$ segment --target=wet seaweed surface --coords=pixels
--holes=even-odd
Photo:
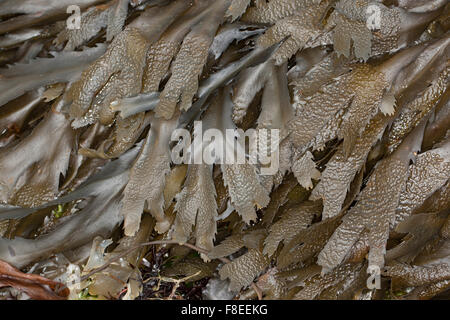
[[[450,2],[444,0],[17,0],[0,1],[0,299],[178,299],[195,300],[238,299],[349,299],[362,300],[405,299],[448,299],[450,295],[450,50]],[[250,161],[250,155],[241,163],[222,162],[216,154],[214,164],[192,162],[180,164],[173,159],[173,149],[178,147],[171,136],[176,129],[184,129],[191,138],[212,129],[224,134],[229,130],[278,131],[278,139],[259,141],[259,148],[279,153],[270,162]],[[276,169],[270,175],[263,172],[274,164]],[[245,150],[245,139],[236,143]],[[193,123],[202,122],[200,132]]]

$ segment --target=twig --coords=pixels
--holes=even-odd
[[[166,277],[160,277],[161,280],[167,282],[173,282],[174,284],[172,291],[168,298],[168,300],[172,300],[175,295],[176,291],[181,283],[186,281],[200,274],[201,273],[200,269],[198,272],[189,276],[187,276],[181,279],[177,279]]]

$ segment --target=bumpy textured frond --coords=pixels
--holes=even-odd
[[[189,31],[203,16],[201,13],[202,5],[201,7],[202,2],[189,9],[186,14],[173,24],[172,23],[175,17],[182,12],[187,9],[189,2],[186,1],[184,6],[180,7],[181,1],[173,2],[175,14],[169,21],[165,22],[171,26],[151,45],[147,53],[147,64],[144,77],[144,81],[143,92],[148,93],[158,91],[159,85],[169,68],[171,62],[177,53],[184,37]]]
[[[267,207],[264,209],[263,216],[262,220],[264,225],[269,226],[271,225],[281,206],[285,204],[288,200],[288,195],[298,183],[295,177],[291,176],[287,176],[285,180],[277,187],[273,191],[271,194],[271,200]]]
[[[281,251],[277,261],[277,266],[282,269],[287,267],[293,264],[300,263],[315,256],[316,254],[320,252],[330,237],[338,226],[340,221],[339,216],[313,224],[311,227],[300,231],[290,242],[286,243]]]
[[[145,54],[149,45],[147,41],[137,29],[131,28],[127,28],[116,37],[104,55],[96,61],[83,72],[80,80],[73,84],[68,93],[69,99],[73,101],[70,107],[70,114],[72,118],[76,119],[84,117],[84,122],[89,123],[95,122],[98,118],[102,123],[109,124],[112,120],[115,114],[109,107],[111,103],[115,100],[126,96],[138,94],[141,90],[142,77],[145,63]],[[100,101],[94,101],[96,97]],[[95,103],[100,104],[95,107]]]
[[[242,288],[250,285],[255,278],[265,270],[268,266],[270,262],[259,250],[254,249],[250,249],[247,253],[228,263],[223,266],[219,271],[221,279],[230,278],[230,290],[234,291],[238,291]]]
[[[155,111],[157,115],[170,119],[172,116],[178,103],[180,103],[180,110],[188,110],[191,106],[193,98],[198,88],[198,79],[208,56],[209,50],[217,30],[222,21],[226,9],[229,4],[229,0],[221,0],[215,2],[213,6],[209,9],[204,11],[205,16],[203,20],[199,21],[197,25],[193,26],[190,32],[185,37],[172,66],[172,74],[161,94],[160,101]]]
[[[450,202],[450,184],[448,181],[443,187],[438,190],[425,201],[420,207],[415,210],[415,213],[428,212],[439,212],[445,210],[449,206]]]
[[[306,71],[304,75],[294,79],[289,83],[294,86],[295,98],[306,97],[316,93],[323,86],[333,78],[336,78],[349,70],[349,61],[339,56],[333,52],[328,54],[322,59]]]
[[[416,300],[416,299],[421,300],[428,300],[433,298],[433,297],[445,292],[450,288],[450,280],[445,280],[434,283],[433,283],[418,287],[412,291],[410,295],[409,295],[411,299]]]
[[[231,4],[230,5],[227,10],[226,15],[227,16],[231,17],[231,20],[234,21],[240,17],[245,12],[251,1],[252,0],[232,0]]]
[[[300,102],[298,113],[289,125],[292,132],[291,138],[295,146],[299,148],[303,148],[324,128],[327,123],[339,110],[344,110],[348,105],[348,108],[343,117],[342,123],[337,133],[339,137],[344,139],[344,152],[347,157],[354,147],[355,141],[373,116],[377,113],[382,102],[383,92],[388,85],[383,74],[375,68],[365,64],[354,65],[352,72],[340,76],[325,86],[319,91],[311,96],[305,98]],[[371,86],[361,86],[360,83],[371,83]]]
[[[310,279],[305,281],[305,285],[294,297],[295,299],[302,300],[310,300],[315,298],[325,290],[330,287],[335,285],[345,280],[353,279],[357,277],[361,271],[362,265],[360,264],[346,264],[337,268],[330,273],[323,275],[317,275]]]
[[[64,115],[50,111],[42,121],[27,138],[24,139],[18,144],[5,149],[0,153],[0,173],[2,178],[0,184],[0,195],[2,201],[28,207],[37,206],[41,204],[45,201],[53,200],[53,197],[57,194],[59,187],[60,174],[65,174],[69,163],[69,159],[71,151],[74,146],[74,141],[75,137],[69,123]],[[46,133],[53,133],[50,136]],[[57,141],[53,138],[57,136]]]
[[[216,195],[214,183],[212,177],[212,167],[204,164],[200,165],[193,164],[189,166],[186,181],[182,191],[176,197],[175,211],[177,212],[174,224],[174,228],[173,239],[182,242],[186,242],[191,234],[193,226],[195,225],[195,231],[196,245],[209,251],[213,248],[213,242],[216,232],[217,205],[215,199]]]
[[[249,249],[260,249],[262,246],[263,240],[266,236],[266,231],[263,229],[253,229],[236,234],[233,234],[225,239],[219,244],[214,247],[208,254],[208,258],[215,259],[229,256],[237,252],[241,249],[245,247]]]
[[[225,186],[228,188],[232,204],[236,210],[245,222],[256,221],[257,215],[254,207],[263,208],[267,206],[270,200],[267,190],[261,185],[259,178],[256,172],[256,168],[250,164],[233,164],[229,165],[222,165],[223,178]]]
[[[156,118],[152,120],[151,127],[144,144],[130,174],[130,180],[125,189],[121,213],[125,218],[124,226],[126,235],[131,236],[135,234],[139,228],[140,221],[144,208],[148,208],[149,212],[153,215],[157,222],[155,228],[159,233],[163,233],[169,229],[170,224],[164,213],[164,199],[163,195],[165,183],[165,176],[170,170],[170,164],[171,160],[170,156],[169,145],[171,135],[177,124],[178,118],[175,118],[169,121]]]
[[[107,34],[106,34],[108,42],[111,40],[122,31],[123,26],[124,26],[128,11],[128,5],[131,0],[113,0],[115,1],[111,4],[111,8],[108,13]]]
[[[388,123],[392,118],[379,113],[373,118],[360,139],[357,139],[354,148],[347,159],[345,156],[342,144],[326,165],[326,169],[322,172],[321,179],[313,191],[310,198],[312,200],[322,199],[324,207],[322,219],[326,219],[335,216],[340,212],[351,183],[356,175],[362,168],[372,147],[383,133]]]
[[[96,6],[89,9],[81,15],[80,28],[78,29],[70,29],[66,28],[61,31],[56,38],[55,41],[56,44],[65,44],[64,50],[71,51],[88,41],[99,33],[101,29],[105,27],[108,23],[108,16],[110,8],[109,6]]]
[[[287,38],[276,52],[274,58],[277,64],[282,64],[298,51],[306,46],[309,41],[314,40],[324,33],[320,25],[321,20],[324,16],[328,7],[328,1],[323,1],[318,5],[312,5],[304,7],[295,14],[277,21],[275,25],[266,31],[266,33],[259,38],[257,44],[264,47],[268,47]]]
[[[362,77],[366,79],[362,82],[371,83],[370,89],[356,88],[356,90],[362,93],[355,95],[350,105],[348,110],[344,116],[343,121],[338,133],[339,138],[344,138],[343,145],[345,155],[348,156],[353,149],[357,139],[371,119],[381,108],[384,94],[384,90],[388,85],[383,74],[378,71],[371,68],[366,65],[363,65],[357,69],[353,79],[360,81]],[[360,91],[364,89],[364,93]]]
[[[424,125],[424,123],[402,143],[402,148],[389,157],[382,160],[375,169],[366,186],[360,194],[357,204],[349,210],[342,223],[334,233],[318,257],[318,262],[326,271],[339,265],[359,238],[364,229],[370,229],[369,242],[370,248],[368,260],[370,265],[374,265],[382,268],[384,264],[384,256],[386,249],[386,242],[389,236],[390,225],[395,220],[395,211],[398,205],[400,194],[404,189],[406,182],[408,170],[408,163],[412,154],[420,148]]]
[[[320,2],[320,0],[296,0],[292,1],[286,0],[272,0],[268,1],[261,1],[260,5],[253,7],[248,9],[247,13],[243,16],[242,20],[255,23],[274,23],[281,19],[291,15],[304,8]]]
[[[218,245],[213,248],[208,254],[208,258],[215,259],[228,256],[236,252],[242,248],[243,248],[245,244],[242,235],[238,234],[239,235],[233,235],[229,237],[224,240]]]
[[[395,225],[407,217],[425,201],[429,197],[435,192],[444,186],[450,176],[450,142],[447,142],[444,146],[419,154],[416,159],[415,164],[411,165],[409,169],[410,173],[404,192],[400,195],[399,206],[396,213],[396,218]]]
[[[290,242],[298,232],[309,227],[314,217],[320,214],[321,205],[316,202],[315,203],[305,202],[305,203],[291,207],[284,212],[280,220],[272,225],[269,230],[269,234],[265,240],[265,245],[263,253],[270,257],[274,254],[281,242],[286,244]]]
[[[345,84],[349,75],[343,75],[335,80],[335,82],[325,86],[318,92],[307,98],[303,101],[297,102],[295,105],[298,111],[294,119],[287,125],[291,132],[290,137],[293,144],[297,148],[304,148],[319,131],[324,127],[327,122],[339,109],[348,104],[354,93],[349,90]],[[337,82],[343,82],[338,87]]]
[[[294,160],[294,162],[292,166],[292,170],[295,176],[299,182],[304,188],[308,189],[312,189],[313,187],[312,179],[317,180],[321,177],[320,171],[316,169],[316,165],[313,159],[313,156],[309,150],[305,154],[298,159]]]
[[[414,286],[418,286],[434,282],[437,282],[445,280],[450,280],[450,265],[446,264],[431,266],[427,267],[415,266],[411,266],[400,264],[395,265],[386,267],[386,271],[384,274],[396,279],[400,280],[406,284],[404,285]]]
[[[450,66],[447,66],[439,75],[439,77],[432,82],[429,87],[426,88],[423,93],[404,107],[398,117],[393,122],[392,127],[389,133],[388,147],[391,152],[399,145],[404,136],[410,132],[433,108],[439,100],[448,86]]]

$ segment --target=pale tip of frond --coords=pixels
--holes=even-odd
[[[122,118],[126,118],[125,117],[122,112],[123,106],[119,100],[114,100],[116,101],[111,102],[109,106],[110,109],[114,112],[119,112],[119,114]]]
[[[386,94],[383,98],[380,105],[380,110],[384,115],[391,116],[395,113],[396,99],[394,95],[392,94]]]
[[[125,236],[131,237],[135,235],[137,232],[139,228],[140,224],[140,216],[138,222],[133,216],[133,219],[130,219],[128,215],[125,217],[124,226],[124,232]]]
[[[320,180],[321,176],[321,173],[316,167],[313,156],[309,150],[305,154],[294,163],[293,172],[299,183],[303,187],[308,190],[311,190],[314,186],[312,180]]]
[[[114,112],[118,111],[121,111],[121,106],[119,101],[117,100],[116,100],[112,102],[111,101],[110,106],[111,110],[116,111]]]
[[[211,262],[211,259],[206,255],[208,254],[201,253],[200,256],[205,263]]]
[[[169,230],[171,225],[169,221],[165,220],[163,221],[157,222],[155,225],[155,230],[160,234],[162,234],[168,231]]]

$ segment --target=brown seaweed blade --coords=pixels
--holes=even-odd
[[[157,221],[155,228],[159,233],[164,233],[169,229],[170,224],[164,213],[164,200],[163,195],[165,183],[165,177],[170,171],[170,157],[169,144],[172,132],[176,127],[178,120],[175,116],[172,120],[166,120],[154,117],[152,121],[150,130],[138,157],[130,172],[130,179],[124,191],[123,205],[120,213],[125,217],[124,229],[126,235],[132,236],[138,231],[142,213],[146,207]]]
[[[175,209],[177,213],[174,224],[174,230],[173,239],[182,242],[186,242],[191,234],[192,228],[195,224],[195,229],[196,245],[207,250],[211,250],[214,247],[213,242],[216,232],[217,206],[215,199],[216,195],[214,183],[212,177],[212,167],[206,164],[200,165],[193,164],[189,166],[186,181],[183,190],[177,195]],[[203,259],[208,259],[205,255]]]
[[[62,82],[75,82],[81,75],[84,68],[105,52],[107,46],[100,44],[93,48],[87,48],[80,52],[65,52],[53,53],[53,58],[37,58],[32,60],[27,63],[18,63],[0,71],[0,86],[2,93],[0,100],[0,106],[13,99],[18,97],[30,90],[37,89],[42,86]]]
[[[308,47],[308,43],[313,41],[323,35],[326,31],[322,30],[320,23],[329,7],[329,1],[320,1],[320,4],[316,5],[305,6],[295,14],[284,18],[277,21],[275,25],[267,30],[266,33],[259,38],[257,44],[264,47],[270,46],[284,39],[286,39],[274,55],[277,66],[287,61],[290,57],[303,48]]]
[[[74,134],[70,127],[69,121],[60,113],[50,111],[45,118],[35,129],[32,134],[18,144],[7,148],[0,154],[1,189],[1,195],[2,201],[29,207],[39,205],[46,201],[52,200],[58,194],[60,174],[65,174],[69,163],[69,159],[71,151],[74,146]],[[55,140],[47,133],[51,133],[59,137],[59,140]]]
[[[343,222],[334,233],[318,257],[318,263],[327,271],[339,265],[343,260],[353,245],[359,238],[364,229],[369,229],[369,240],[370,248],[368,260],[370,265],[378,266],[380,268],[384,266],[384,256],[386,249],[386,242],[389,236],[390,224],[393,223],[400,195],[404,188],[408,174],[408,165],[412,155],[420,148],[425,122],[423,122],[402,144],[397,151],[389,157],[382,160],[375,169],[366,186],[359,197],[357,204],[344,216]]]
[[[0,298],[55,298],[56,281],[67,282],[71,299],[190,299],[195,298],[282,299],[427,299],[448,297],[450,240],[449,94],[448,85],[450,30],[450,6],[446,0],[400,0],[396,1],[348,0],[73,0],[0,0],[0,236],[0,260],[55,281],[55,283],[7,268],[15,277],[0,277],[1,290]],[[381,270],[381,290],[370,290],[370,272]],[[68,5],[80,5],[80,28],[70,29],[79,16],[66,11]],[[79,269],[83,276],[80,287],[73,287],[70,281]]]
[[[215,3],[201,13],[205,17],[191,28],[190,32],[185,36],[172,66],[172,75],[161,93],[160,101],[155,111],[157,115],[170,119],[174,113],[176,105],[179,103],[180,110],[187,110],[191,107],[193,98],[198,89],[198,79],[206,62],[210,47],[219,26],[222,22],[225,11],[229,6],[229,0],[221,0],[213,2]],[[200,19],[196,16],[196,20]]]
[[[123,217],[119,214],[121,193],[129,177],[129,169],[140,148],[136,147],[125,154],[120,158],[105,165],[101,171],[91,177],[75,191],[34,209],[6,206],[2,206],[0,217],[13,218],[19,218],[46,207],[67,203],[83,199],[87,200],[83,208],[63,221],[51,232],[34,239],[26,239],[17,237],[13,240],[0,238],[0,258],[18,267],[23,267],[34,261],[44,259],[55,253],[77,248],[90,242],[97,236],[109,237],[113,229],[122,221]]]
[[[269,260],[259,251],[255,249],[251,249],[245,254],[236,259],[231,262],[224,265],[219,271],[219,273],[222,279],[229,278],[231,282],[230,283],[230,291],[238,291],[242,288],[250,285],[254,279],[256,277],[260,274],[267,268],[269,264]]]

